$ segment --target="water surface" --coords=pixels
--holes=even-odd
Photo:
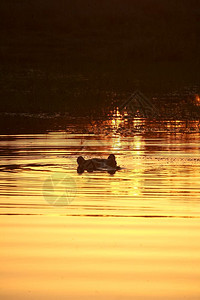
[[[136,129],[126,125],[121,126],[118,120],[93,123],[81,122],[68,124],[67,129],[55,132],[7,135],[0,135],[1,164],[0,169],[0,193],[1,235],[0,239],[1,283],[1,299],[93,299],[181,299],[200,299],[199,279],[200,275],[200,184],[200,133],[191,129],[199,125],[195,123],[187,130],[183,130],[183,124],[179,122],[174,130],[171,130],[172,124],[165,123],[163,129],[155,125],[153,130],[144,131],[141,122]],[[76,159],[79,154],[85,157],[107,157],[110,153],[114,153],[122,169],[113,175],[103,172],[76,174]]]

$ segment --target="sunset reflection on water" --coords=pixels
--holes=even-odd
[[[199,299],[200,295],[199,281],[200,275],[199,267],[200,261],[200,157],[200,144],[199,123],[194,121],[187,122],[173,121],[160,123],[141,119],[127,120],[118,113],[108,120],[92,122],[81,121],[76,124],[68,124],[68,131],[50,132],[46,134],[34,134],[0,135],[1,162],[0,183],[1,200],[0,205],[1,221],[0,249],[1,277],[1,289],[0,294],[2,299],[89,299],[93,298],[100,299]],[[77,156],[106,158],[110,153],[114,153],[118,164],[122,169],[113,175],[103,172],[77,174]],[[69,197],[62,207],[56,202],[52,205],[52,195]],[[62,176],[72,181],[70,186],[59,182]],[[54,186],[43,184],[49,178],[54,181]]]

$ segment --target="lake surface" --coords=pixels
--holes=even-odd
[[[25,133],[0,135],[1,164],[0,169],[0,223],[1,227],[0,244],[0,263],[1,267],[0,278],[0,299],[6,299],[172,299],[200,299],[200,155],[200,135],[198,122],[187,124],[177,121],[173,123],[163,122],[162,126],[139,120],[122,125],[121,120],[116,119],[93,122],[81,119],[67,122],[65,130],[33,134]],[[76,174],[77,165],[76,160],[78,156],[106,158],[110,153],[115,153],[118,164],[123,168],[113,175],[103,172]]]

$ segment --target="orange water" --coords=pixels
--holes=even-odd
[[[153,299],[200,299],[200,155],[200,133],[156,133],[125,135],[112,132],[108,135],[92,133],[79,133],[69,132],[53,132],[46,134],[32,134],[0,136],[1,163],[0,182],[0,215],[0,234],[0,299]],[[107,157],[109,153],[114,153],[122,169],[113,175],[103,172],[76,174],[76,157],[81,154],[85,157]]]

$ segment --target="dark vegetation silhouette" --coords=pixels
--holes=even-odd
[[[0,112],[67,112],[81,114],[88,114],[95,108],[97,112],[116,102],[123,100],[136,89],[140,90],[151,98],[156,94],[160,95],[185,86],[196,86],[197,93],[199,88],[200,44],[199,40],[200,32],[200,0],[123,0],[57,0],[0,0],[0,30],[1,40],[0,57],[1,61],[0,74],[1,87],[0,92]]]

